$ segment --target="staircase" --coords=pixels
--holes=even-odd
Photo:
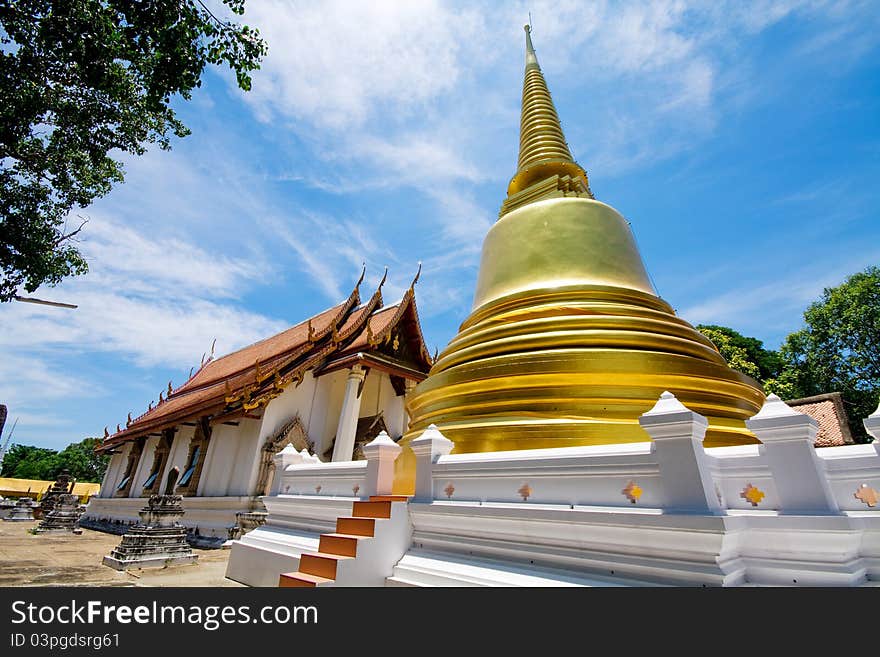
[[[411,532],[405,496],[377,495],[370,497],[368,501],[354,501],[351,517],[338,517],[335,532],[321,534],[317,552],[305,552],[300,556],[299,571],[280,574],[278,587],[352,586],[384,586],[385,578],[391,575],[393,568],[410,546]]]

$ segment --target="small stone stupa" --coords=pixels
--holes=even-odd
[[[78,496],[72,493],[76,481],[66,469],[58,477],[41,501],[42,515],[42,521],[34,531],[38,534],[45,533],[65,533],[82,534],[82,530],[77,525],[82,512]]]
[[[4,521],[23,521],[30,522],[34,521],[34,515],[33,510],[35,505],[33,499],[28,497],[24,497],[19,499],[9,515],[3,518]]]
[[[124,570],[132,568],[162,567],[195,563],[198,558],[193,552],[186,539],[186,528],[178,521],[184,514],[181,495],[174,495],[173,490],[179,476],[179,468],[175,467],[170,471],[164,495],[154,495],[149,498],[147,506],[139,512],[140,522],[128,529],[119,546],[103,559],[103,564],[117,570]]]

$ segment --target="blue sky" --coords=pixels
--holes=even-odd
[[[385,301],[397,300],[423,261],[417,299],[429,350],[446,345],[470,310],[482,239],[495,218],[516,163],[524,50],[522,25],[531,11],[536,49],[575,158],[587,169],[594,194],[628,217],[659,294],[688,322],[725,324],[775,347],[801,324],[803,309],[827,287],[880,260],[880,15],[875,2],[562,2],[454,3],[438,2],[310,3],[250,0],[246,21],[261,28],[270,50],[249,94],[238,91],[229,73],[212,69],[191,102],[176,104],[193,135],[126,163],[126,182],[79,214],[89,219],[81,244],[92,272],[36,295],[79,304],[73,311],[16,303],[0,306],[0,398],[19,421],[13,441],[58,448],[139,414],[171,381],[180,385],[217,338],[217,356],[285,328],[343,299],[366,263],[368,288],[390,267]]]

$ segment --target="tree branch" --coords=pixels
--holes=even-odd
[[[63,242],[73,237],[79,233],[84,227],[88,223],[88,219],[83,219],[79,227],[71,232],[62,236],[55,240],[54,245],[56,247]]]

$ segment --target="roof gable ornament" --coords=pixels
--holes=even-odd
[[[120,433],[122,431],[121,427],[119,423],[117,423],[116,428],[116,433]]]
[[[172,393],[173,389],[172,382],[170,379],[167,386],[167,397],[170,397]]]
[[[127,416],[126,427],[126,428],[130,427],[130,426],[132,422],[131,412],[129,412]]]
[[[158,402],[159,404],[163,403],[164,399],[163,398],[163,392],[161,391],[160,390]]]
[[[311,344],[316,341],[316,334],[310,318],[308,321],[308,340]]]
[[[104,431],[104,436],[103,434],[104,439],[105,439],[109,437],[109,433],[108,428],[105,424]]]
[[[409,290],[410,293],[414,293],[414,288],[419,280],[422,269],[422,262],[418,260],[418,269],[416,274],[410,285]]]

